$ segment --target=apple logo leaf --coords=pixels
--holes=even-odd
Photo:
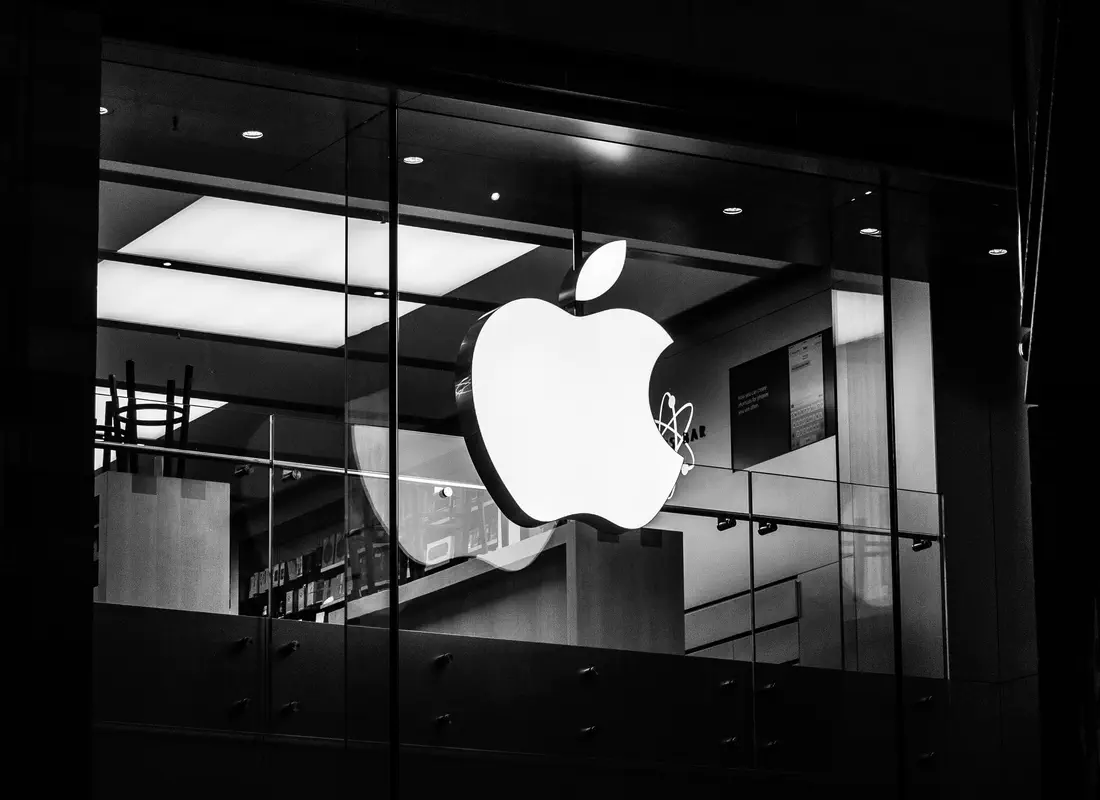
[[[615,284],[622,272],[624,266],[627,246],[625,241],[619,240],[603,245],[590,254],[580,269],[567,274],[559,295],[559,306],[567,307],[577,302],[585,302],[598,298]]]
[[[611,242],[600,247],[587,258],[582,266],[577,280],[575,297],[577,301],[584,302],[592,300],[602,295],[613,286],[618,279],[624,267],[626,252],[626,241],[619,240]]]

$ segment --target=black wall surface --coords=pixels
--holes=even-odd
[[[0,35],[0,72],[5,100],[0,125],[0,195],[4,197],[3,236],[5,251],[0,306],[1,423],[3,427],[0,461],[0,584],[11,589],[14,628],[4,634],[9,646],[1,668],[8,729],[20,733],[6,738],[4,753],[7,764],[38,763],[48,753],[65,753],[63,769],[49,768],[50,790],[83,792],[89,777],[88,736],[91,635],[92,455],[89,446],[93,432],[92,379],[94,367],[99,64],[98,17],[58,4],[17,0],[5,7]]]
[[[995,769],[1006,786],[1027,790],[1018,796],[1038,796],[1037,758],[1038,712],[1034,571],[1028,472],[1027,428],[1023,398],[1023,363],[1016,350],[1019,337],[1019,279],[1013,264],[963,258],[953,249],[952,221],[967,218],[951,197],[933,198],[936,237],[930,261],[938,475],[943,504],[950,669],[953,691],[972,705],[976,720],[985,719],[984,732],[971,740],[975,771]]]
[[[405,631],[400,636],[401,797],[457,793],[488,798],[529,797],[683,796],[692,789],[717,798],[750,788],[768,789],[770,797],[798,797],[811,787],[848,786],[864,792],[891,785],[896,777],[894,678],[887,676],[739,662]],[[174,791],[220,796],[347,792],[387,797],[389,638],[386,630],[106,605],[95,607],[94,699],[95,797],[145,797],[169,775]],[[901,755],[912,775],[914,798],[948,797],[938,787],[966,780],[973,770],[966,737],[952,732],[975,733],[972,705],[955,702],[944,680],[908,679],[904,685],[908,749]]]
[[[878,3],[865,0],[838,0],[823,5],[802,0],[772,0],[766,3],[731,3],[720,0],[699,0],[674,6],[655,0],[563,0],[550,4],[517,4],[472,0],[459,5],[441,0],[335,0],[339,4],[407,19],[453,26],[457,30],[481,31],[631,57],[660,58],[674,63],[699,65],[728,79],[756,81],[870,98],[886,104],[928,109],[963,117],[1005,120],[1010,112],[1007,34],[1009,20],[1006,5],[995,0],[973,0],[965,4],[936,0],[915,3]]]
[[[674,5],[607,0],[603,2],[523,3],[368,0],[305,2],[254,0],[147,5],[104,0],[104,28],[114,36],[358,77],[371,82],[577,117],[803,152],[911,167],[1011,185],[1013,173],[1006,6],[993,0],[964,4],[946,2],[886,4],[854,0],[826,5],[789,0],[777,3],[732,3],[710,0]]]
[[[1089,407],[1100,386],[1091,344],[1096,336],[1093,206],[1081,200],[1094,194],[1095,170],[1080,167],[1094,160],[1095,52],[1096,4],[1034,0],[1023,4],[1027,13],[1020,83],[1022,112],[1017,125],[1026,132],[1019,181],[1025,237],[1024,323],[1031,331],[1025,342],[1031,445],[1031,488],[1034,506],[1036,603],[1044,781],[1065,796],[1095,797],[1100,787],[1100,556],[1094,524],[1096,486]]]

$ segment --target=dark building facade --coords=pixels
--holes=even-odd
[[[1080,527],[1088,481],[1065,453],[1087,436],[1077,398],[1089,388],[1085,294],[1060,278],[1080,238],[1070,116],[1082,105],[1070,10],[1057,4],[895,7],[696,3],[679,8],[633,4],[227,3],[154,6],[17,2],[4,65],[12,96],[3,176],[9,198],[4,474],[5,580],[29,632],[12,638],[12,694],[32,747],[71,753],[52,780],[104,798],[161,791],[211,794],[361,792],[380,796],[660,794],[869,790],[902,797],[1085,796],[1096,788],[1096,547]]]

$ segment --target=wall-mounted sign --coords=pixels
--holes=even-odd
[[[730,369],[731,435],[732,461],[733,469],[745,469],[834,435],[836,431],[835,395],[835,355],[833,349],[831,331],[825,330]]]
[[[643,527],[656,515],[674,487],[684,461],[657,430],[649,403],[649,384],[656,359],[673,342],[665,330],[652,318],[631,309],[611,309],[588,316],[575,316],[550,303],[532,298],[514,300],[480,318],[469,330],[460,348],[455,391],[466,444],[480,477],[504,515],[517,524],[531,526],[571,517],[607,528],[626,530]],[[595,299],[612,286],[622,271],[626,253],[626,242],[613,242],[596,250],[578,271],[568,276],[559,301],[565,304]],[[582,432],[597,419],[601,427],[598,447]]]

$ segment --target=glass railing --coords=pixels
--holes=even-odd
[[[99,572],[96,599],[328,623],[388,625],[391,580],[397,579],[400,603],[443,603],[443,590],[497,569],[518,574],[561,544],[605,534],[564,521],[527,529],[508,520],[480,482],[461,437],[399,430],[398,550],[391,555],[389,428],[301,417],[248,414],[229,407],[192,426],[186,452],[157,438],[122,443],[102,433],[95,447],[109,456],[97,482]],[[895,626],[899,625],[904,669],[909,674],[942,676],[945,634],[939,495],[899,488],[893,515],[890,488],[824,479],[699,465],[681,477],[661,512],[646,527],[677,543],[664,557],[682,559],[683,636],[680,651],[690,655],[873,672],[893,672]],[[211,529],[228,531],[201,560],[203,575],[218,575],[214,595],[228,598],[215,608],[170,599],[171,570],[148,573],[166,584],[132,596],[110,591],[121,550],[131,562],[143,556],[131,533],[119,539],[121,498],[141,491],[133,482],[160,482],[162,493],[185,475],[184,494],[203,488],[209,498],[225,495],[224,520],[211,522]],[[646,574],[643,555],[628,556],[615,568],[632,581]],[[171,514],[158,516],[150,537],[172,539],[180,523]],[[236,431],[233,447],[217,436],[223,429]]]

